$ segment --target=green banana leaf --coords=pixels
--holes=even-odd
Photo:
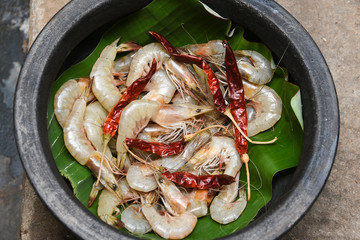
[[[145,8],[128,16],[122,18],[104,34],[95,50],[84,60],[65,71],[54,84],[50,94],[47,117],[49,140],[54,158],[61,174],[70,182],[77,198],[86,206],[91,188],[95,180],[88,169],[76,162],[67,150],[64,144],[62,129],[54,116],[54,95],[61,85],[69,79],[89,76],[92,66],[100,54],[103,48],[121,36],[121,42],[130,41],[135,41],[143,45],[155,41],[147,32],[151,30],[160,33],[176,46],[181,46],[193,43],[201,43],[216,39],[226,39],[231,45],[233,49],[249,49],[258,51],[271,60],[271,52],[264,44],[246,41],[243,36],[244,31],[239,25],[231,38],[227,37],[231,24],[230,20],[222,20],[206,12],[201,4],[195,0],[184,0],[180,1],[166,0],[155,0]],[[301,125],[292,107],[291,102],[295,95],[298,96],[299,88],[285,80],[287,76],[286,69],[278,68],[269,86],[277,92],[283,101],[282,117],[273,128],[252,138],[259,141],[270,140],[277,136],[278,140],[274,144],[266,145],[255,145],[249,144],[251,187],[251,199],[242,215],[235,222],[225,225],[221,225],[212,220],[210,216],[200,218],[193,232],[186,239],[214,239],[230,234],[248,225],[262,208],[269,202],[272,196],[272,180],[275,174],[279,171],[297,166],[301,151],[303,134]],[[157,234],[149,233],[138,237],[149,239],[161,239]],[[246,184],[246,175],[242,167],[240,179],[242,183]],[[89,210],[96,215],[97,200]],[[300,117],[299,109],[295,110]],[[128,232],[122,228],[121,231]]]

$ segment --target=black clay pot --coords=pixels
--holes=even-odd
[[[303,106],[304,130],[303,150],[298,167],[276,176],[274,183],[274,197],[264,212],[245,228],[226,237],[233,239],[274,239],[279,237],[291,228],[306,212],[314,202],[322,189],[330,172],[336,152],[339,130],[339,117],[337,97],[331,75],[324,59],[316,45],[301,25],[287,12],[273,1],[243,0],[206,0],[205,3],[222,15],[245,27],[270,48],[275,55],[281,56],[287,47],[282,63],[290,72],[290,81],[300,86]],[[65,60],[75,49],[85,56],[88,52],[81,48],[76,48],[85,38],[104,25],[141,8],[151,1],[139,0],[128,1],[124,0],[73,0],[54,17],[39,35],[29,52],[19,78],[16,91],[14,113],[17,146],[27,175],[40,197],[57,218],[82,239],[128,239],[132,238],[107,225],[88,211],[75,197],[56,167],[49,144],[46,122],[47,105],[51,86],[66,64]]]

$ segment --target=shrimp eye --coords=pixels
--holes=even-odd
[[[197,109],[196,112],[199,113],[201,112],[201,109]]]
[[[159,178],[159,182],[162,183],[163,183],[163,179],[161,178]]]
[[[117,190],[117,186],[118,185],[114,184],[113,183],[112,188],[115,192]]]

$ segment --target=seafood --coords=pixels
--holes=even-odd
[[[92,90],[97,99],[105,109],[109,112],[116,104],[119,100],[121,98],[121,94],[116,85],[113,74],[113,70],[114,60],[116,56],[117,52],[131,51],[139,48],[140,47],[136,44],[128,42],[127,43],[123,43],[117,46],[117,44],[120,38],[104,48],[101,53],[100,56],[95,63],[89,77],[93,79]]]
[[[190,203],[187,208],[186,210],[194,215],[199,218],[208,214],[208,207],[213,198],[215,194],[215,191],[203,190],[195,189],[190,192],[186,193],[187,194],[185,196],[189,199]]]
[[[57,119],[59,123],[62,127],[64,126],[67,118],[71,111],[73,105],[76,100],[76,99],[80,98],[85,89],[88,87],[89,83],[89,79],[83,78],[81,78],[77,80],[71,79],[64,83],[58,90],[55,95],[54,100],[54,112]]]
[[[211,136],[208,131],[201,133],[198,135],[188,143],[187,144],[182,152],[176,155],[163,158],[162,159],[162,163],[161,165],[169,171],[172,172],[177,170],[183,166],[193,155],[195,151],[196,151],[204,145],[210,138]]]
[[[275,71],[271,66],[271,62],[258,52],[249,50],[238,50],[233,52],[236,58],[238,68],[240,72],[243,79],[255,84],[263,85],[271,81],[272,78]]]
[[[103,151],[104,145],[104,140],[102,136],[103,126],[105,120],[107,115],[107,112],[98,101],[95,101],[87,106],[84,121],[84,127],[88,138],[97,151]],[[105,155],[110,159],[114,158],[113,157],[111,151],[109,147],[106,147]]]
[[[212,219],[221,224],[227,224],[236,220],[241,214],[244,210],[247,204],[245,191],[242,187],[238,192],[239,180],[239,173],[236,177],[236,181],[230,185],[225,186],[221,189],[219,194],[214,198],[210,206],[210,215]],[[239,198],[235,201],[236,198],[239,193]]]
[[[263,85],[271,81],[275,70],[272,66],[270,61],[261,54],[255,51],[249,50],[235,50],[234,54],[236,58],[238,68],[243,78],[248,81],[255,84]],[[199,44],[188,45],[182,48],[187,52],[191,54],[202,57],[206,60],[215,65],[222,71],[220,67],[224,65],[225,53],[225,49],[223,45],[223,41],[219,40],[212,40],[207,43]]]
[[[96,151],[88,139],[85,133],[83,124],[86,108],[86,102],[87,94],[83,93],[82,97],[76,100],[74,104],[71,112],[68,117],[66,121],[63,129],[64,133],[64,140],[66,148],[68,149],[70,153],[80,164],[88,167],[92,172],[96,176],[98,176],[100,170],[104,173],[100,175],[100,181],[105,187],[111,191],[116,191],[118,187],[114,176],[106,165],[101,166],[100,162],[101,154]]]
[[[165,60],[169,58],[169,56],[163,47],[158,43],[151,43],[139,49],[132,59],[128,76],[127,77],[126,85],[129,86],[137,79],[140,77],[150,69],[151,62],[152,62],[155,57],[159,67],[163,64]]]
[[[117,199],[111,192],[105,189],[103,189],[99,197],[98,208],[97,210],[97,214],[100,218],[102,220],[105,222],[118,228],[124,226],[121,222],[116,216],[120,213],[120,209],[118,207],[122,202]]]
[[[128,183],[131,188],[137,191],[144,192],[149,192],[155,190],[158,186],[154,176],[154,170],[149,166],[151,165],[147,165],[140,163],[137,163],[133,164],[129,167],[127,172],[126,179]]]
[[[113,68],[115,73],[120,76],[121,79],[126,79],[126,77],[130,69],[131,62],[133,57],[136,53],[136,51],[133,51],[126,55],[115,61],[114,66]]]
[[[88,203],[90,207],[100,190],[97,215],[104,221],[118,228],[124,227],[133,234],[144,234],[152,230],[163,238],[178,239],[188,236],[193,230],[198,218],[210,213],[211,219],[223,225],[235,221],[248,205],[243,185],[239,189],[239,177],[242,164],[248,169],[249,156],[247,154],[248,142],[259,143],[247,138],[272,127],[281,117],[281,100],[274,90],[263,84],[272,79],[273,71],[268,60],[258,53],[246,50],[232,52],[230,45],[225,41],[215,40],[202,44],[190,45],[180,48],[172,46],[170,42],[157,33],[149,32],[161,43],[151,43],[141,48],[137,45],[129,42],[118,45],[119,39],[104,48],[100,56],[93,66],[89,79],[70,80],[59,89],[54,100],[55,114],[64,132],[65,145],[76,161],[89,168],[98,180],[93,184]],[[110,150],[107,144],[116,138],[116,152]],[[116,61],[117,52],[132,51]],[[250,198],[250,178],[247,174],[248,186],[248,202]],[[124,209],[119,220],[120,206]],[[89,95],[91,88],[96,99]],[[242,80],[240,72],[246,80]]]
[[[170,127],[175,127],[181,125],[182,125],[185,120],[195,117],[199,115],[213,111],[215,109],[211,106],[202,106],[186,103],[184,104],[167,104],[161,105],[159,109],[156,114],[152,117],[152,121],[153,121],[161,126]]]
[[[219,163],[223,161],[225,166],[224,174],[235,177],[237,173],[240,169],[242,164],[238,153],[234,144],[234,140],[231,138],[223,136],[213,136],[208,144],[207,144],[197,152],[195,154],[181,169],[186,171],[187,170],[196,169],[197,171],[211,173],[218,168]]]
[[[160,69],[153,75],[150,81],[146,86],[144,90],[149,92],[141,99],[145,99],[157,101],[161,103],[169,103],[171,100],[176,90],[175,86],[174,85],[170,79],[165,71],[166,70]]]
[[[274,126],[277,121],[281,118],[282,107],[282,103],[281,99],[277,93],[271,88],[265,85],[261,86],[256,85],[243,81],[244,85],[245,97],[248,101],[247,105],[248,119],[248,127],[247,129],[249,137],[253,136]]]
[[[185,94],[197,100],[207,103],[207,99],[201,85],[194,75],[185,64],[177,61],[171,58],[169,58],[164,65],[167,73],[172,80],[173,83],[175,83],[176,88],[184,98]]]
[[[125,164],[129,164],[129,161],[127,161],[127,153],[126,149],[123,144],[126,138],[134,138],[148,123],[153,116],[157,113],[159,108],[161,104],[159,102],[148,100],[133,100],[128,106],[124,108],[119,123],[118,134],[116,148],[118,161],[117,164],[122,168]]]
[[[151,197],[149,195],[142,199],[142,205],[141,209],[146,219],[147,219],[153,230],[155,232],[162,237],[166,239],[180,239],[184,238],[190,234],[196,226],[197,220],[196,216],[188,212],[184,212],[178,215],[170,215],[169,213],[161,214],[158,212]]]
[[[129,206],[121,213],[121,220],[123,223],[125,228],[130,232],[136,234],[144,234],[151,231],[152,229],[150,225],[143,215],[141,211],[141,207],[140,204],[133,204]]]
[[[155,173],[155,178],[158,185],[164,198],[165,198],[165,201],[176,214],[181,214],[185,212],[187,207],[190,203],[189,201],[176,186],[174,183],[169,180],[165,178],[159,173]]]

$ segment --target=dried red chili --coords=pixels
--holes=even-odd
[[[245,99],[244,94],[244,90],[241,75],[238,69],[237,63],[234,55],[232,50],[230,46],[226,40],[223,41],[226,50],[225,57],[225,61],[226,75],[228,83],[229,99],[229,105],[231,114],[237,124],[243,132],[243,133],[247,135],[247,128],[248,120],[247,116]],[[235,145],[240,155],[247,153],[248,143],[245,137],[240,133],[238,129],[234,127],[235,139]]]
[[[147,84],[148,83],[155,72],[157,63],[155,59],[154,59],[151,66],[150,70],[147,75],[138,79],[131,84],[126,90],[119,101],[118,102],[112,109],[109,113],[105,121],[103,128],[103,134],[107,134],[111,136],[111,137],[114,136],[118,128],[118,126],[122,111],[131,101],[135,100],[138,96],[144,89]]]
[[[200,57],[186,54],[181,54],[166,38],[155,32],[148,32],[156,38],[172,57],[179,61],[190,64],[194,64],[203,69],[207,76],[207,82],[213,96],[215,105],[218,110],[223,113],[226,109],[226,103],[224,99],[220,88],[220,84],[216,76],[206,61]]]
[[[163,157],[174,155],[179,153],[183,150],[185,145],[185,140],[174,142],[167,144],[156,142],[147,142],[143,140],[140,139],[126,138],[125,142],[128,147],[131,147],[139,149],[144,151],[153,153]]]
[[[220,188],[221,186],[228,185],[234,182],[235,182],[235,178],[229,175],[224,174],[216,175],[205,175],[199,176],[192,174],[188,172],[174,172],[172,173],[168,171],[164,170],[161,174],[169,180],[181,186],[183,186],[189,188],[205,189],[216,188]]]

